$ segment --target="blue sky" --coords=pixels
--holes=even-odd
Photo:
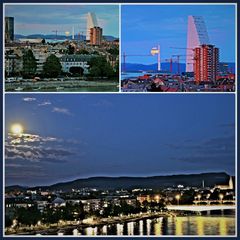
[[[230,174],[234,175],[235,168],[234,145],[234,94],[228,94],[172,95],[142,94],[121,95],[113,94],[86,94],[82,95],[74,94],[33,94],[6,94],[6,101],[5,151],[6,155],[6,185],[15,184],[28,185],[47,184],[79,178],[94,176],[144,176],[217,171],[225,171]],[[11,134],[10,129],[13,123],[19,123],[23,125],[24,133],[21,138]]]
[[[11,16],[15,18],[15,33],[20,34],[34,34],[38,33],[49,34],[55,34],[51,31],[58,30],[63,36],[66,31],[72,32],[73,25],[75,29],[75,33],[85,31],[86,29],[86,14],[89,12],[95,12],[98,20],[99,25],[103,28],[103,35],[110,35],[115,37],[119,37],[119,7],[116,5],[106,5],[104,6],[98,5],[34,5],[6,5],[5,12],[5,16]]]
[[[186,47],[187,37],[187,20],[189,15],[203,16],[206,24],[210,42],[220,48],[220,61],[231,62],[235,62],[235,7],[232,5],[208,5],[155,5],[151,6],[141,5],[128,5],[122,6],[122,31],[121,35],[122,43],[122,52],[126,52],[126,54],[150,54],[150,50],[158,44],[161,44],[161,54],[162,60],[171,58],[171,55],[176,54],[186,54],[185,50],[177,49],[172,49],[169,47]],[[151,64],[157,62],[157,57],[127,57],[126,63],[136,63]],[[185,62],[184,56],[181,62]]]

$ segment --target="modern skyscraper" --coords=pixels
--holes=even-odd
[[[95,45],[101,45],[102,39],[102,28],[98,27],[92,27],[94,28],[90,28],[90,44]]]
[[[194,68],[194,77],[196,82],[207,81],[215,81],[218,73],[219,71],[219,49],[214,47],[214,45],[202,45],[194,49],[194,57],[195,61]]]
[[[5,42],[9,42],[14,40],[14,18],[12,17],[5,17]]]
[[[193,50],[197,47],[204,44],[210,44],[208,35],[207,31],[203,17],[199,16],[188,16],[188,25],[187,40],[187,44],[186,63],[186,72],[193,72],[193,59],[191,59],[191,56],[193,56]]]
[[[91,28],[98,27],[98,24],[97,19],[95,13],[93,13],[89,12],[87,15],[87,24],[86,29],[87,27],[86,32],[86,40],[88,40],[89,42],[90,38],[90,30]]]

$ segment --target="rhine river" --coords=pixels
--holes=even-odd
[[[119,235],[117,236],[126,235],[130,236],[133,235],[156,235],[154,236],[169,235],[179,236],[186,235],[219,235],[223,236],[230,235],[235,235],[235,214],[227,214],[211,215],[194,215],[188,216],[166,217],[161,217],[150,219],[139,220],[130,222],[119,223],[115,224],[81,228],[68,230],[64,232],[58,232],[58,235],[86,235],[90,236],[103,235]]]

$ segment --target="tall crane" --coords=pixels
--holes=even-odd
[[[125,72],[126,70],[126,57],[132,57],[136,56],[140,57],[153,56],[150,54],[135,54],[137,55],[133,54],[127,54],[124,52],[122,56],[123,58],[123,71],[121,72]]]
[[[189,55],[183,54],[174,54],[176,55],[172,55],[172,57],[177,57],[178,69],[178,74],[180,74],[180,57],[185,56],[191,56],[192,58],[192,55],[187,54]]]
[[[171,74],[172,72],[173,68],[172,70],[173,62],[177,62],[173,60],[175,59],[171,58],[168,58],[170,59],[165,59],[165,61],[170,63],[170,70]]]

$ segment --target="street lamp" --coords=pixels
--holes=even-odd
[[[219,194],[219,198],[221,202],[222,205],[224,196],[223,194]]]
[[[179,205],[179,201],[181,196],[180,195],[181,194],[176,195],[175,197],[177,201],[178,206]]]
[[[200,205],[201,194],[198,194],[197,197]]]

